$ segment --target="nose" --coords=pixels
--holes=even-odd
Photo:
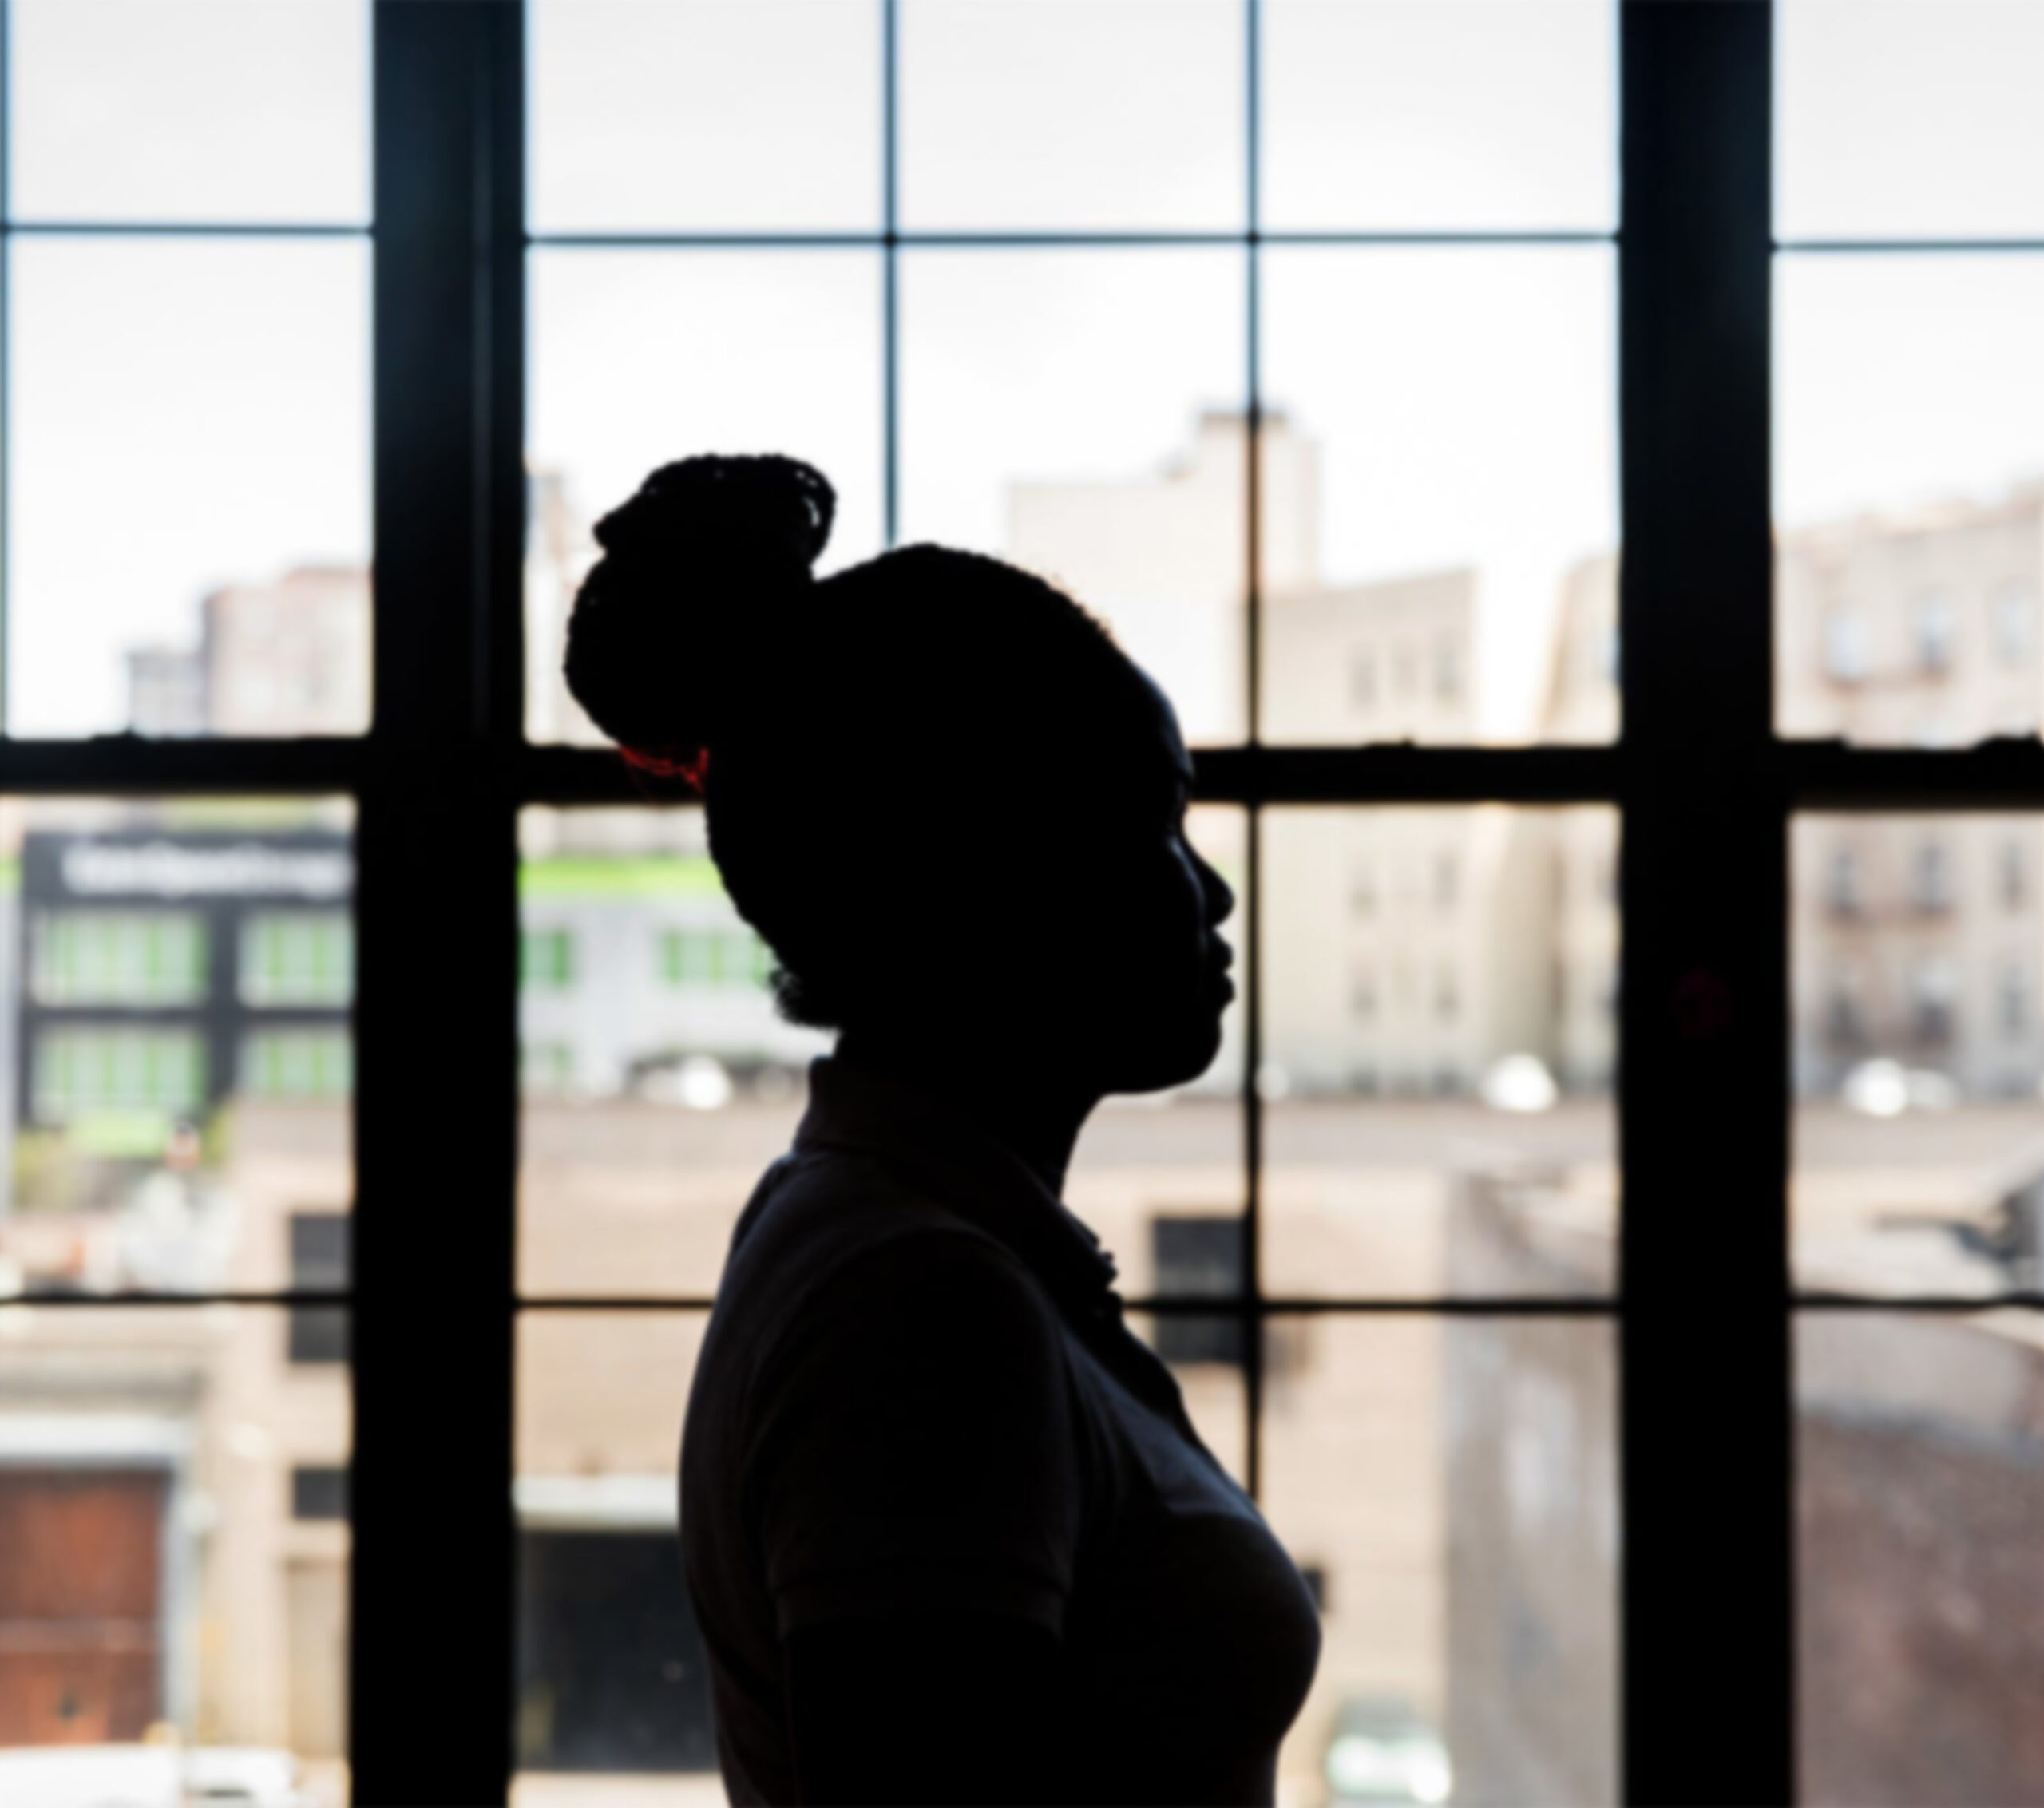
[[[1198,860],[1198,868],[1207,901],[1208,921],[1210,927],[1217,928],[1232,916],[1236,904],[1235,894],[1218,872],[1202,857],[1195,857]]]

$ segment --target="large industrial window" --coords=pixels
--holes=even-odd
[[[780,1022],[687,799],[651,793],[598,744],[558,678],[560,634],[600,516],[656,463],[700,449],[797,453],[839,489],[834,564],[914,538],[989,550],[1067,584],[1174,694],[1196,754],[1195,838],[1237,889],[1242,992],[1213,1072],[1167,1100],[1110,1102],[1082,1141],[1068,1196],[1119,1256],[1133,1324],[1175,1366],[1200,1430],[1318,1583],[1325,1657],[1281,1763],[1287,1801],[1989,1802],[2039,1799],[2044,1356],[2043,893],[2044,445],[2038,441],[2042,21],[2018,6],[1737,0],[12,0],[6,6],[0,461],[0,1790],[24,1748],[168,1750],[221,1748],[221,1787],[297,1786],[320,1802],[691,1802],[715,1789],[702,1653],[672,1561],[675,1438],[727,1236],[752,1180],[790,1134],[818,1038]],[[66,1596],[8,1552],[65,1549]]]

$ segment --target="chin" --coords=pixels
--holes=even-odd
[[[1122,1076],[1108,1090],[1124,1094],[1140,1094],[1164,1090],[1196,1081],[1209,1070],[1219,1052],[1222,1039],[1220,1018],[1215,1015],[1190,1027],[1182,1036],[1130,1053],[1128,1059],[1119,1064]]]

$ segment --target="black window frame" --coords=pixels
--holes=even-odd
[[[1987,1301],[1797,1295],[1789,1273],[1788,830],[1798,811],[2044,809],[2044,744],[2028,738],[1940,750],[1864,749],[1775,734],[1770,505],[1770,291],[1773,252],[1951,248],[1775,243],[1771,225],[1773,9],[1769,0],[1619,0],[1620,739],[1603,746],[1259,746],[1258,460],[1247,461],[1250,740],[1196,754],[1197,797],[1256,813],[1270,805],[1606,805],[1621,812],[1620,1288],[1610,1300],[1278,1299],[1263,1293],[1258,1256],[1262,1106],[1246,1078],[1241,1300],[1251,1486],[1258,1473],[1265,1320],[1280,1313],[1558,1314],[1614,1323],[1620,1351],[1622,1798],[1635,1803],[1775,1803],[1795,1799],[1792,1339],[1797,1308],[1975,1312]],[[616,1308],[621,1302],[518,1298],[513,1264],[518,1126],[517,817],[521,806],[643,803],[614,756],[523,740],[525,281],[524,10],[516,0],[374,0],[374,708],[366,736],[270,741],[0,740],[0,792],[27,795],[349,794],[357,803],[356,1189],[351,1286],[220,1298],[351,1311],[355,1399],[348,1724],[357,1802],[503,1803],[513,1764],[516,1535],[512,1501],[514,1327],[519,1311]],[[875,247],[884,271],[885,515],[890,540],[897,519],[896,263],[894,140],[897,0],[881,0],[885,215],[878,233],[823,240]],[[1062,243],[1240,245],[1249,285],[1249,432],[1258,432],[1258,301],[1262,232],[1256,215],[1261,6],[1245,0],[1249,219],[1242,233],[1061,235]],[[1241,922],[1248,1077],[1259,1068],[1258,837],[1250,833]],[[228,227],[8,223],[6,232],[232,231]],[[648,235],[547,243],[786,243],[788,237]],[[1132,1301],[1149,1313],[1214,1315],[1213,1299]],[[1407,243],[1492,235],[1358,234],[1290,237]],[[1499,243],[1607,241],[1612,234],[1511,235]],[[707,1300],[628,1303],[699,1311]]]

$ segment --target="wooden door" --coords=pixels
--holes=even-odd
[[[162,1529],[168,1478],[163,1472],[0,1467],[0,1746],[93,1743],[136,1739],[162,1713]]]

